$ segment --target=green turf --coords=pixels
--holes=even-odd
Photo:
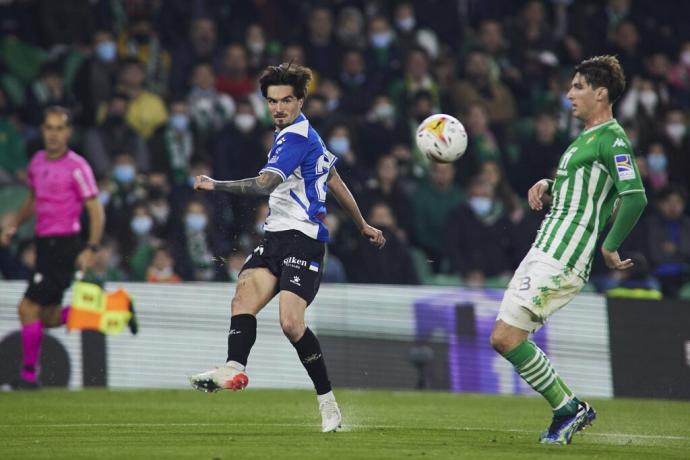
[[[32,393],[0,393],[0,459],[56,458],[75,459],[155,459],[185,458],[196,459],[363,459],[369,458],[478,459],[506,458],[514,459],[581,458],[593,459],[690,458],[690,403],[641,400],[592,400],[599,413],[599,418],[593,427],[575,437],[572,446],[540,446],[536,441],[539,433],[547,424],[550,413],[544,401],[537,397],[510,397],[413,392],[351,391],[341,390],[337,392],[345,419],[345,431],[338,433],[321,434],[315,398],[311,392],[250,390],[240,393],[205,394],[193,391],[78,391],[45,390]]]

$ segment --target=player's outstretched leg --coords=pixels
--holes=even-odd
[[[545,398],[552,408],[553,412],[553,418],[549,427],[540,435],[540,443],[569,444],[574,433],[582,429],[596,417],[596,412],[587,404],[580,401],[556,373],[549,360],[544,353],[533,341],[523,339],[527,333],[516,328],[499,321],[492,335],[492,344],[499,353],[514,366],[516,371],[531,387]],[[515,338],[524,334],[522,341],[515,345]]]
[[[197,374],[190,377],[190,382],[195,389],[206,392],[213,392],[225,389],[236,391],[244,389],[248,385],[249,378],[245,371],[246,365],[251,348],[255,342],[257,325],[256,316],[249,314],[232,315],[230,330],[228,336],[228,352],[227,361],[225,365],[216,369]]]

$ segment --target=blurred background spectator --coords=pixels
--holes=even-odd
[[[575,63],[598,53],[617,54],[627,75],[627,89],[613,111],[631,138],[649,198],[655,197],[625,248],[647,267],[631,278],[662,288],[665,296],[678,296],[689,283],[686,186],[690,183],[690,34],[685,24],[690,6],[677,1],[669,15],[652,0],[521,0],[513,2],[233,2],[232,7],[212,1],[120,2],[73,0],[58,2],[5,2],[0,28],[0,219],[15,210],[25,193],[26,165],[41,144],[39,131],[43,107],[59,102],[74,111],[76,128],[70,144],[92,164],[107,214],[107,237],[98,258],[98,275],[107,279],[151,280],[235,280],[244,257],[260,242],[267,210],[265,200],[221,194],[196,194],[191,187],[197,173],[230,180],[257,175],[274,136],[256,81],[264,66],[290,60],[310,66],[316,75],[303,109],[329,149],[339,157],[338,167],[366,214],[384,227],[390,242],[384,252],[369,254],[343,211],[330,198],[328,224],[333,235],[323,279],[332,282],[433,282],[497,285],[528,249],[543,215],[525,209],[526,192],[539,178],[551,176],[561,154],[581,128],[566,97]],[[439,111],[461,119],[470,137],[466,155],[453,165],[430,164],[413,143],[418,122]],[[32,249],[30,232],[23,231],[11,247],[0,250],[2,278],[22,278],[30,271]],[[602,291],[631,280],[615,279],[596,255],[593,284]],[[354,253],[377,262],[376,269],[366,271]],[[481,245],[490,257],[473,255]]]

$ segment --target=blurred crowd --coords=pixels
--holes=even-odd
[[[256,176],[273,141],[273,129],[256,81],[264,66],[291,61],[309,66],[315,73],[303,111],[339,160],[337,168],[352,190],[370,224],[383,229],[389,244],[379,252],[359,236],[335,202],[329,202],[328,226],[332,235],[324,278],[325,282],[503,285],[530,246],[543,215],[526,209],[526,190],[539,179],[552,176],[561,153],[581,129],[566,97],[575,64],[595,54],[616,53],[627,76],[627,89],[613,111],[632,141],[651,205],[620,252],[635,259],[635,270],[624,274],[609,273],[597,259],[591,285],[600,291],[622,286],[661,290],[669,298],[685,294],[690,276],[690,224],[685,187],[690,183],[690,31],[684,21],[690,16],[690,3],[643,0],[576,1],[568,0],[348,1],[246,0],[12,0],[0,2],[0,189],[5,214],[17,207],[25,191],[26,167],[33,153],[41,147],[40,124],[44,107],[60,103],[74,112],[75,134],[69,145],[92,164],[107,215],[106,236],[96,270],[104,279],[158,282],[234,280],[246,257],[261,239],[267,200],[192,191],[193,177],[202,173],[223,181]],[[460,118],[469,133],[468,153],[454,164],[431,164],[414,146],[414,132],[420,120],[440,111]],[[2,248],[0,262],[3,278],[25,278],[30,272],[35,254],[29,230],[11,248]]]

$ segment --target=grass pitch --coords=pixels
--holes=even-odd
[[[594,426],[575,436],[572,446],[539,446],[536,438],[549,422],[551,412],[541,398],[464,395],[430,392],[336,391],[345,421],[343,432],[323,434],[319,432],[320,420],[314,394],[306,391],[282,391],[250,390],[238,393],[205,394],[193,391],[88,391],[44,390],[39,392],[0,393],[0,459],[167,459],[178,458],[201,459],[412,459],[547,459],[551,458],[630,459],[690,458],[690,403],[641,400],[590,400],[600,413]]]

